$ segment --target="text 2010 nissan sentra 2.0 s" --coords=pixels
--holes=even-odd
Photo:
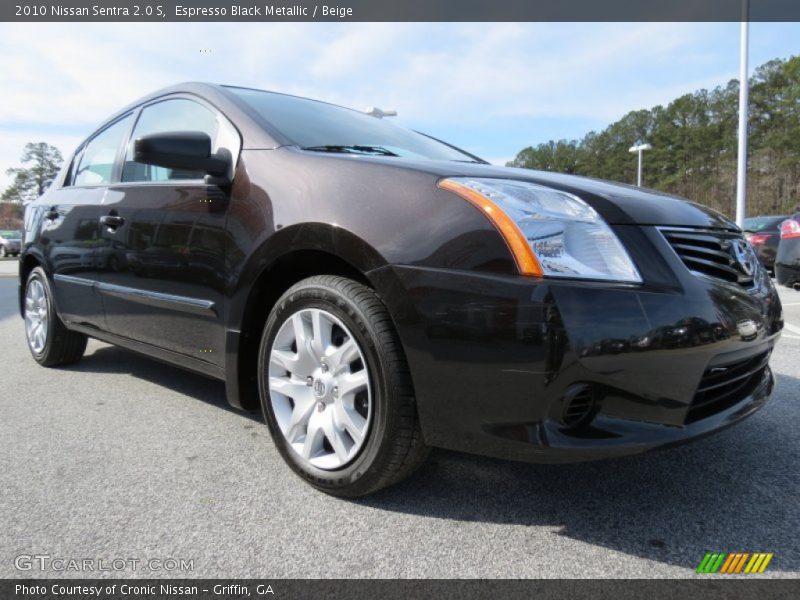
[[[783,324],[781,306],[771,282],[735,224],[703,206],[640,189],[583,178],[493,166],[444,142],[342,107],[277,93],[205,84],[186,84],[159,91],[118,112],[80,146],[48,192],[26,208],[24,249],[20,265],[20,304],[32,357],[46,367],[79,360],[91,336],[225,381],[229,403],[246,409],[260,405],[278,450],[299,476],[323,491],[347,497],[367,494],[409,475],[435,446],[534,462],[581,461],[634,453],[695,438],[735,423],[762,407],[774,387],[768,361]]]

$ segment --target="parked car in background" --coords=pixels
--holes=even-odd
[[[22,236],[20,231],[8,230],[2,230],[0,233],[0,258],[4,258],[8,256],[18,256],[21,251]]]
[[[792,217],[783,221],[780,228],[780,241],[775,263],[775,272],[777,283],[789,287],[800,288],[800,212]]]
[[[25,241],[20,268],[20,307],[31,355],[44,367],[79,361],[91,336],[224,381],[229,403],[240,408],[261,408],[277,449],[297,475],[324,492],[353,498],[402,480],[423,462],[431,445],[530,462],[572,462],[634,454],[695,439],[735,424],[766,405],[774,386],[769,358],[783,326],[781,302],[767,273],[736,224],[709,208],[635,187],[547,172],[497,167],[451,145],[360,112],[308,99],[257,90],[205,84],[185,84],[157,92],[119,111],[78,147],[48,191],[25,208]]]
[[[780,225],[789,217],[786,215],[769,215],[767,216],[757,216],[745,219],[743,228],[746,239],[749,241],[755,250],[760,262],[769,270],[773,270],[778,247],[780,239]]]

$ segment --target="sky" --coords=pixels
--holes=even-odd
[[[578,139],[590,130],[599,130],[630,111],[667,103],[681,94],[722,85],[739,74],[739,23],[718,23],[164,23],[108,24],[2,23],[0,33],[0,188],[10,183],[4,169],[19,165],[19,157],[27,141],[45,141],[58,147],[66,157],[108,115],[146,93],[182,81],[210,81],[291,93],[362,109],[374,106],[399,111],[395,123],[447,140],[499,165],[511,159],[523,148],[553,139]],[[800,23],[755,23],[750,26],[750,70],[769,59],[800,54]]]

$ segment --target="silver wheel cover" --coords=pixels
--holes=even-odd
[[[372,418],[372,399],[366,360],[357,342],[343,322],[327,311],[317,308],[300,310],[285,320],[273,341],[269,356],[268,385],[271,406],[280,431],[296,454],[305,462],[320,469],[331,470],[342,468],[353,460],[366,440]]]

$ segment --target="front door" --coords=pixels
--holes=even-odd
[[[227,189],[205,183],[203,174],[140,164],[133,161],[133,140],[144,135],[174,131],[199,131],[207,133],[212,139],[212,146],[218,149],[222,140],[237,147],[228,149],[234,157],[238,156],[238,135],[222,134],[220,129],[233,127],[211,108],[192,99],[181,97],[158,101],[143,108],[134,128],[123,165],[121,181],[108,189],[103,204],[104,220],[102,231],[109,253],[104,257],[99,288],[105,307],[107,326],[112,333],[222,366],[224,359],[224,335],[223,312],[225,277],[225,229],[229,199]]]

